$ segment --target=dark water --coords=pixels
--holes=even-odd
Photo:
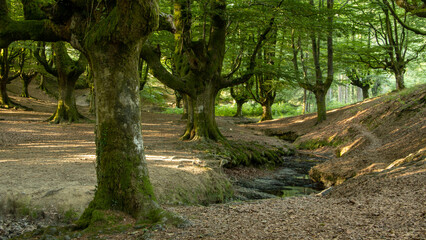
[[[324,161],[324,159],[308,157],[293,156],[291,157],[286,157],[284,164],[276,169],[271,175],[259,178],[247,180],[242,180],[235,183],[237,195],[240,195],[242,200],[249,199],[255,199],[270,198],[278,196],[281,197],[289,197],[294,196],[309,195],[313,193],[317,193],[323,190],[323,186],[317,183],[315,183],[309,178],[308,173],[311,168],[312,167]]]

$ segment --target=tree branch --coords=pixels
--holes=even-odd
[[[260,36],[251,56],[250,59],[249,67],[244,75],[240,77],[235,79],[231,79],[232,75],[229,75],[223,78],[223,80],[221,86],[225,87],[229,87],[237,85],[243,83],[247,81],[252,77],[254,73],[254,69],[256,65],[256,60],[257,54],[260,49],[263,45],[264,41],[267,40],[267,36],[268,34],[272,29],[274,25],[275,21],[275,16],[273,16],[270,20],[268,26]],[[280,7],[283,2],[282,0],[278,5],[277,7]]]
[[[195,96],[195,93],[189,91],[191,88],[185,86],[186,80],[179,78],[168,72],[166,68],[162,65],[160,57],[161,53],[156,52],[155,48],[147,43],[142,46],[141,56],[147,63],[149,67],[153,72],[153,75],[160,81],[164,84],[173,89],[182,92],[191,96]]]
[[[421,29],[417,29],[409,26],[405,24],[406,23],[402,21],[396,13],[394,9],[392,8],[387,0],[382,0],[383,2],[388,8],[393,16],[398,22],[403,27],[417,34],[422,35],[426,35],[426,31],[422,31]]]

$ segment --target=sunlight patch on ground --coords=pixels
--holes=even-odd
[[[351,150],[362,138],[359,138],[357,139],[350,144],[344,147],[340,150],[340,156],[342,156]]]
[[[421,170],[407,172],[405,173],[399,174],[393,177],[396,177],[394,178],[404,177],[412,175],[426,173],[426,169],[419,169]]]
[[[11,162],[18,162],[18,160],[0,160],[0,163]]]
[[[152,155],[146,155],[146,160],[153,161],[161,161],[178,162],[191,162],[199,161],[199,159],[197,158],[179,158],[174,156],[170,156]]]
[[[338,122],[338,124],[345,124],[350,122],[355,119],[359,118],[361,115],[367,111],[367,109],[364,110],[360,111],[359,111],[353,116],[349,118],[343,119],[343,120]]]

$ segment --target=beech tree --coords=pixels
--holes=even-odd
[[[88,63],[86,57],[82,54],[80,54],[79,59],[75,61],[69,56],[64,42],[60,41],[52,44],[53,54],[54,54],[53,61],[54,65],[50,64],[46,57],[44,46],[39,46],[44,49],[37,48],[34,54],[36,58],[46,71],[56,77],[58,81],[58,87],[59,91],[57,108],[55,112],[48,120],[54,123],[69,122],[74,122],[84,118],[78,111],[75,100],[74,90],[78,79],[85,70]]]
[[[96,96],[96,160],[97,186],[94,198],[86,209],[78,222],[79,227],[87,227],[90,223],[94,212],[111,209],[125,212],[139,220],[152,221],[162,220],[164,211],[158,206],[148,175],[141,132],[141,120],[138,67],[141,47],[150,34],[159,27],[159,10],[157,0],[93,0],[89,1],[79,0],[65,0],[57,1],[50,5],[42,1],[22,1],[24,8],[25,20],[21,21],[12,20],[9,15],[6,0],[0,0],[0,47],[5,48],[12,42],[18,40],[31,40],[52,42],[67,41],[75,48],[79,50],[87,57],[93,74]]]
[[[334,57],[333,38],[333,33],[334,29],[333,24],[334,14],[333,12],[334,0],[327,0],[326,6],[327,12],[327,17],[325,23],[325,35],[320,25],[321,21],[317,24],[313,23],[312,24],[307,35],[301,34],[296,38],[295,33],[296,32],[292,31],[291,45],[293,50],[293,57],[292,59],[295,72],[295,77],[300,87],[305,89],[314,93],[317,105],[317,123],[320,123],[326,120],[326,94],[333,81],[334,74],[333,55]],[[302,42],[304,36],[310,39],[310,45],[314,74],[308,74],[308,68],[306,58],[308,56],[302,47]],[[321,64],[321,41],[324,39],[323,35],[326,36],[326,68],[327,72],[325,77],[323,74],[323,68]],[[322,0],[319,3],[318,10],[315,10],[315,4],[313,0],[310,0],[312,14],[319,16],[319,14],[324,8]],[[300,73],[299,63],[301,64],[302,74]]]
[[[31,82],[38,74],[34,69],[29,69],[28,66],[25,70],[24,68],[28,62],[31,58],[30,58],[32,50],[23,48],[18,58],[19,72],[22,84],[22,91],[20,96],[23,97],[28,98],[30,97],[28,89],[28,86]]]
[[[255,65],[256,56],[263,42],[273,27],[274,17],[269,21],[262,34],[258,37],[257,44],[251,55],[249,66],[246,73],[236,78],[233,77],[233,71],[229,74],[223,74],[222,71],[225,54],[225,46],[228,24],[225,0],[210,0],[205,2],[205,21],[210,16],[210,22],[203,22],[203,30],[200,37],[193,36],[192,13],[192,1],[182,0],[176,0],[174,3],[174,21],[176,29],[175,36],[175,46],[174,59],[175,75],[171,74],[161,63],[160,52],[155,48],[145,45],[142,51],[142,55],[148,63],[153,72],[155,77],[171,88],[186,94],[186,99],[188,106],[187,128],[181,139],[186,140],[205,140],[224,141],[225,139],[218,129],[215,118],[215,100],[219,90],[239,84],[247,81],[253,76],[253,72]],[[210,9],[206,8],[210,5]],[[281,1],[278,6],[283,2]]]
[[[364,100],[368,98],[369,98],[369,90],[371,87],[373,82],[369,73],[369,71],[358,71],[357,69],[351,68],[346,71],[346,75],[349,79],[351,84],[360,88],[361,88],[363,97]]]
[[[360,14],[353,18],[356,24],[360,26],[365,26],[374,36],[374,41],[369,48],[361,48],[356,50],[359,56],[359,60],[373,69],[381,69],[389,71],[394,74],[397,90],[401,90],[405,88],[404,76],[406,69],[408,63],[417,59],[426,46],[423,41],[422,37],[415,36],[409,31],[401,26],[395,17],[390,13],[398,11],[393,1],[391,5],[377,0],[366,5],[360,4]],[[405,14],[401,21],[406,22],[409,20],[409,16]]]
[[[243,108],[243,104],[247,102],[251,99],[251,94],[250,96],[249,90],[251,87],[250,81],[230,88],[230,94],[237,104],[237,110],[235,115],[233,116],[236,117],[243,117],[242,108]]]

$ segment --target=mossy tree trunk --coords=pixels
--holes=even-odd
[[[94,199],[82,217],[89,219],[94,209],[114,209],[126,212],[138,219],[151,215],[151,213],[159,210],[148,175],[148,171],[144,155],[144,149],[141,132],[141,118],[139,88],[140,83],[138,74],[139,46],[104,45],[94,48],[88,53],[92,68],[96,93],[96,119],[97,175],[98,183]]]
[[[254,100],[262,106],[262,113],[260,121],[273,120],[272,111],[272,106],[275,100],[277,89],[278,83],[274,74],[268,73],[261,73],[255,75],[254,81],[254,91],[251,91],[251,94]],[[270,46],[266,46],[263,52],[263,56],[259,56],[259,60],[265,62],[263,63],[271,66],[275,65],[274,59],[276,54],[277,41],[276,40],[276,32],[274,32],[274,37],[272,42]]]
[[[317,123],[320,123],[326,120],[326,92],[325,92],[322,90],[315,90],[314,93],[316,99],[317,111]]]
[[[16,40],[58,41],[63,40],[70,42],[72,46],[80,50],[87,56],[92,69],[96,95],[96,117],[97,187],[94,198],[77,223],[81,227],[87,227],[92,221],[98,210],[118,210],[129,214],[139,220],[145,220],[149,222],[162,221],[164,211],[157,205],[147,170],[140,126],[141,118],[140,106],[138,64],[140,49],[149,34],[159,26],[159,8],[156,0],[133,1],[129,0],[111,1],[98,1],[94,4],[84,1],[59,1],[53,6],[54,10],[50,20],[38,20],[34,17],[32,21],[14,21],[7,17],[7,5],[5,0],[0,0],[0,38],[0,47]],[[32,1],[25,1],[24,6],[30,7]],[[22,26],[18,30],[13,26]],[[32,17],[26,15],[26,20]]]
[[[185,132],[181,139],[186,140],[210,140],[219,141],[224,140],[223,136],[220,132],[217,126],[215,119],[215,102],[217,91],[214,86],[207,86],[202,93],[197,94],[195,98],[191,98],[192,106],[192,111],[193,119],[189,119]]]
[[[74,92],[76,83],[78,79],[85,70],[86,69],[87,61],[83,54],[80,54],[80,58],[76,61],[72,60],[68,54],[67,49],[64,42],[55,42],[52,47],[55,55],[54,61],[56,68],[56,74],[58,81],[58,87],[59,91],[58,98],[58,102],[56,112],[47,120],[54,123],[69,122],[75,122],[85,118],[79,113],[76,104]]]
[[[404,70],[402,69],[398,69],[394,71],[396,82],[396,88],[397,90],[401,90],[405,89],[404,78]]]
[[[11,102],[8,96],[7,91],[7,80],[2,78],[0,78],[0,107],[4,107],[7,108],[11,106]]]
[[[18,56],[18,54],[9,54],[9,48],[0,48],[0,107],[7,108],[13,107],[14,105],[10,99],[7,93],[7,86],[10,82],[11,81],[19,76],[19,74],[14,75],[16,76],[11,77],[9,76],[10,70],[10,63],[14,58]]]
[[[271,120],[273,119],[272,112],[272,105],[273,101],[269,100],[271,99],[269,97],[268,100],[263,102],[262,107],[262,114],[260,122],[261,121]]]

